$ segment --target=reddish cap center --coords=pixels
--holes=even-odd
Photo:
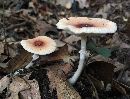
[[[44,42],[39,40],[38,41],[34,41],[34,45],[37,46],[43,46],[44,44]]]
[[[77,25],[73,25],[78,28],[87,27],[94,27],[94,25],[90,24],[75,24]]]

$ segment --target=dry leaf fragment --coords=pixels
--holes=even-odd
[[[24,50],[22,50],[20,54],[15,56],[15,57],[10,60],[9,61],[7,64],[8,67],[6,69],[7,72],[11,72],[21,68],[27,65],[24,64],[27,64],[30,60],[31,62],[32,56],[32,54]]]
[[[4,45],[1,41],[0,43],[0,54],[3,53],[4,53]]]
[[[96,78],[101,81],[104,81],[105,86],[109,83],[111,83],[113,79],[114,71],[114,65],[110,63],[102,61],[97,61],[93,62],[89,64],[88,65],[87,72]]]
[[[90,78],[97,90],[103,90],[104,88],[104,83],[101,83],[103,82],[99,80],[94,77],[90,74],[88,74],[89,79]]]
[[[109,2],[108,4],[104,5],[103,6],[101,9],[100,8],[96,14],[97,15],[102,15],[103,18],[107,18],[108,16],[108,11],[110,11],[111,5]]]
[[[12,83],[9,85],[9,89],[11,93],[11,96],[7,99],[19,99],[18,93],[21,91],[25,90],[30,88],[30,85],[23,79],[19,77],[16,77],[12,79]]]
[[[37,81],[33,79],[34,80],[26,80],[29,84],[30,85],[30,89],[28,90],[27,90],[20,92],[20,97],[23,99],[41,99],[40,93],[39,90],[39,86]]]
[[[63,47],[65,44],[66,43],[59,40],[55,40],[57,47]]]
[[[75,61],[73,60],[75,60],[73,56],[72,58],[71,54],[70,56],[68,50],[68,46],[66,45],[64,46],[58,49],[60,50],[56,51],[53,53],[43,57],[41,55],[41,60],[39,60],[45,62],[49,61],[49,62],[53,61],[62,60],[66,63],[68,63],[72,64],[71,60]],[[49,60],[48,61],[48,59],[49,59]]]
[[[75,35],[72,35],[68,37],[64,40],[67,44],[68,42],[68,50],[71,54],[72,51],[77,50],[77,49],[72,46],[71,45],[77,44],[78,41],[81,40],[81,37],[79,37]],[[69,45],[69,44],[70,44],[70,45]]]
[[[56,89],[57,93],[57,95],[58,99],[81,99],[81,97],[77,91],[70,85],[66,78],[64,74],[60,69],[59,71],[59,66],[54,66],[50,68],[48,68],[48,73],[47,74],[49,79],[51,83],[51,86],[49,86],[53,89]]]
[[[66,45],[66,42],[68,47],[68,51],[70,54],[72,51],[77,50],[75,47],[73,47],[73,45],[72,46],[70,42],[76,42],[77,40],[74,41],[74,39],[72,40],[71,41],[70,40],[71,38],[68,38],[68,40],[65,39],[65,42],[64,41],[60,41],[60,40],[55,40],[56,41],[57,47],[63,47],[64,45]],[[70,41],[70,42],[69,42]]]
[[[39,34],[37,34],[37,36],[41,35],[45,35],[46,32],[51,31],[57,32],[56,28],[55,28],[49,24],[45,23],[47,22],[41,21],[36,21],[36,28]]]
[[[78,1],[79,5],[79,6],[81,9],[86,8],[88,8],[90,5],[90,0],[75,0]]]
[[[64,41],[70,44],[73,44],[75,41],[77,43],[80,39],[81,41],[81,37],[79,37],[75,35],[70,35],[72,36],[67,37]]]
[[[112,86],[115,90],[120,92],[121,94],[126,95],[127,92],[126,92],[125,88],[124,88],[114,80],[113,81],[113,85]]]
[[[113,60],[109,58],[104,57],[100,55],[96,55],[98,56],[93,57],[89,60],[88,64],[93,62],[96,61],[102,61],[113,64],[115,67],[114,68],[114,72],[116,72],[124,68],[126,66],[120,63],[115,60]]]
[[[15,57],[17,54],[17,50],[16,52],[17,46],[16,44],[10,44],[9,46],[8,44],[8,49],[7,49],[9,52],[10,57]]]
[[[115,33],[113,36],[113,38],[108,40],[106,43],[111,45],[109,46],[111,47],[115,47],[126,48],[130,48],[130,45],[129,45],[125,43],[120,39],[119,34]]]
[[[8,87],[10,81],[9,77],[5,76],[0,80],[0,92],[1,94],[3,90]]]
[[[7,68],[8,67],[6,63],[0,63],[0,67],[3,68]]]
[[[56,5],[60,5],[66,7],[68,9],[70,9],[72,5],[73,1],[74,0],[56,0]]]

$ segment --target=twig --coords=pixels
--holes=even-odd
[[[87,78],[91,84],[94,90],[96,99],[99,99],[98,93],[94,85],[94,84],[89,77],[89,76],[88,74]]]
[[[8,26],[10,27],[5,28],[6,30],[10,30],[16,28],[27,24],[27,22],[22,22],[24,23],[15,24]]]

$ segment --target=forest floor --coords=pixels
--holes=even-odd
[[[68,0],[0,0],[0,99],[82,99],[130,99],[130,34],[130,0],[75,0],[75,2],[68,2]],[[116,33],[112,34],[89,36],[87,44],[87,50],[90,54],[88,60],[85,61],[85,67],[81,75],[76,83],[72,86],[67,80],[73,75],[77,68],[79,59],[80,42],[81,38],[77,36],[68,34],[67,31],[57,29],[56,25],[61,18],[68,18],[72,16],[98,18],[104,18],[112,21],[116,23],[118,28]],[[55,40],[57,44],[57,48],[56,51],[48,55],[41,55],[37,60],[33,61],[33,66],[29,68],[24,68],[29,64],[32,59],[32,54],[23,49],[20,43],[21,40],[25,40],[31,38],[37,37],[38,36],[47,36]]]

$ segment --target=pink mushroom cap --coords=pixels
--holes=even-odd
[[[73,34],[83,34],[81,33],[85,34],[90,33],[101,34],[112,33],[116,32],[117,28],[116,22],[115,24],[114,22],[101,18],[96,18],[80,17],[69,17],[71,18],[66,18],[60,19],[58,23],[56,25],[58,29],[68,30]]]
[[[39,36],[37,37],[32,39],[24,40],[23,40],[20,42],[24,49],[28,51],[29,52],[40,55],[44,55],[49,54],[55,51],[56,47],[56,42],[52,39],[46,36]]]

